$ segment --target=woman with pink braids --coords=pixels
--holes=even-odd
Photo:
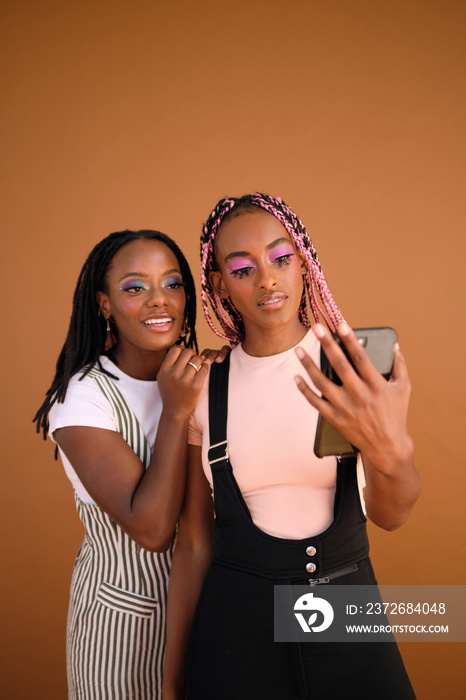
[[[274,585],[305,584],[311,592],[326,584],[377,585],[369,557],[365,512],[375,524],[390,531],[403,524],[419,494],[420,482],[413,464],[413,444],[405,426],[410,387],[405,361],[396,345],[392,379],[388,382],[377,372],[342,316],[329,291],[313,245],[300,219],[281,199],[257,194],[220,200],[204,225],[201,249],[202,262],[201,295],[206,317],[212,329],[234,347],[227,361],[212,368],[209,386],[205,386],[190,425],[190,463],[188,483],[170,579],[163,700],[224,700],[292,700],[318,698],[345,700],[412,700],[414,694],[395,643],[274,643]],[[361,458],[315,457],[313,446],[319,410],[359,450]],[[344,384],[336,388],[320,371],[321,346]],[[337,330],[358,371],[358,375],[330,333]],[[304,367],[308,374],[309,384],[300,376]],[[210,308],[221,327],[217,330]]]

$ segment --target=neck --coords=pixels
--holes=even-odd
[[[296,319],[297,323],[291,328],[265,329],[245,328],[245,339],[242,345],[243,350],[249,355],[257,357],[264,357],[282,353],[292,348],[300,342],[309,330]]]
[[[156,351],[148,351],[132,349],[132,352],[125,352],[125,348],[118,343],[107,355],[118,367],[124,373],[136,379],[150,381],[156,380],[159,369],[167,353],[167,349]]]

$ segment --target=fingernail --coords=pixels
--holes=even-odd
[[[340,337],[349,335],[349,328],[347,324],[345,323],[339,323],[337,327],[338,333]]]
[[[299,359],[301,360],[305,358],[305,354],[304,350],[300,347],[299,346],[295,348],[295,352]]]
[[[400,350],[400,346],[398,342],[396,342],[394,346],[394,350],[396,351]]]
[[[325,332],[323,326],[320,324],[315,324],[313,327],[314,334],[320,339],[321,339],[325,336]]]
[[[294,377],[294,378],[297,385],[300,386],[302,381],[301,377],[297,376]]]

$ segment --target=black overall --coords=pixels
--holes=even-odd
[[[274,643],[274,584],[376,584],[370,560],[365,518],[361,508],[357,482],[356,461],[353,457],[338,462],[333,523],[320,535],[302,540],[281,539],[265,533],[254,524],[236,481],[229,461],[226,435],[229,357],[221,364],[214,364],[211,369],[209,393],[210,448],[209,455],[213,478],[216,521],[213,559],[205,580],[194,619],[188,662],[187,682],[188,700],[290,700],[322,698],[330,700],[411,700],[415,697],[395,643]]]

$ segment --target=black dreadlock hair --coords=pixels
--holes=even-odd
[[[186,347],[198,350],[195,328],[196,314],[196,295],[194,282],[187,260],[178,246],[170,237],[158,231],[146,230],[135,231],[126,230],[110,234],[96,245],[89,255],[80,273],[74,293],[71,318],[66,339],[57,361],[55,376],[43,402],[32,421],[36,423],[36,431],[42,433],[45,440],[47,436],[49,411],[55,402],[63,404],[71,377],[85,367],[81,380],[96,364],[104,373],[114,377],[102,367],[99,357],[104,351],[106,332],[106,321],[99,313],[100,309],[96,297],[97,291],[107,291],[106,276],[111,263],[116,253],[124,246],[135,240],[155,240],[163,242],[176,256],[185,287],[186,302],[184,323],[189,329],[185,337],[179,339]],[[114,327],[114,335],[118,338],[118,332]]]

